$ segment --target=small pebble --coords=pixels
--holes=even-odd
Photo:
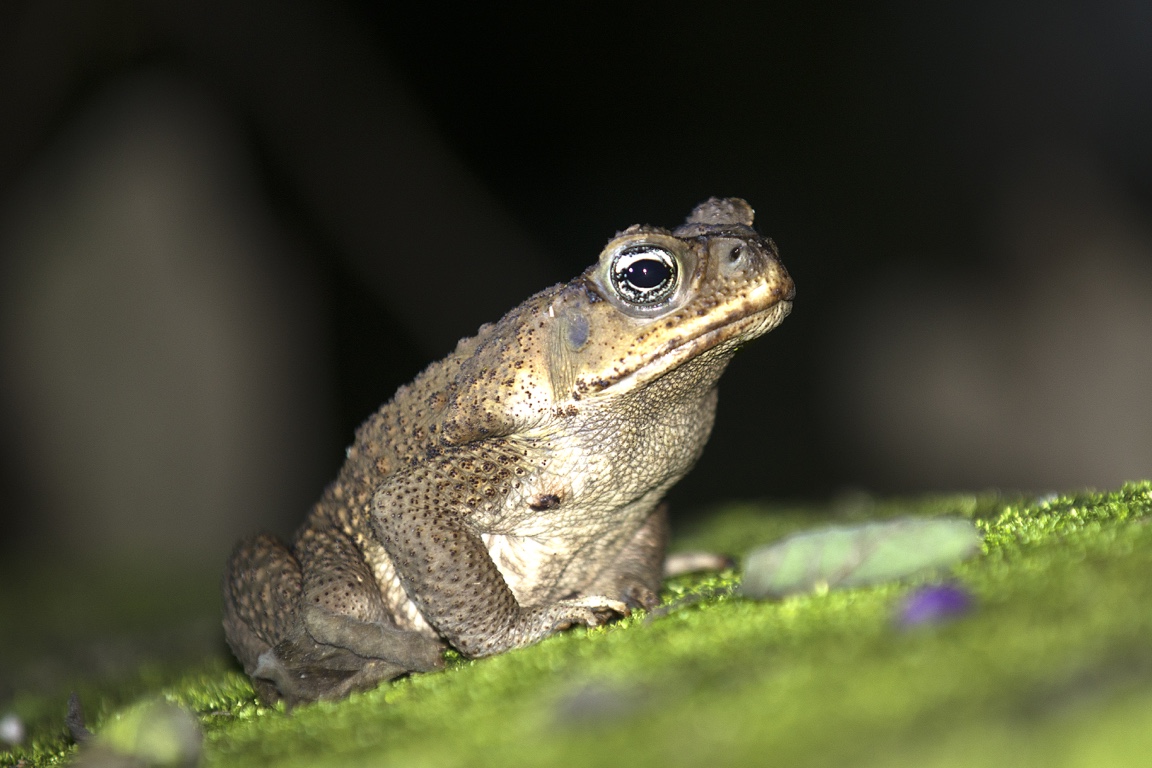
[[[22,744],[26,735],[25,727],[21,718],[13,712],[0,717],[0,740],[8,744],[15,746]]]
[[[942,584],[918,588],[905,597],[898,612],[898,621],[904,628],[938,623],[958,617],[970,611],[974,602],[969,592],[960,586],[951,584]]]
[[[198,764],[202,749],[203,733],[198,721],[190,711],[161,699],[146,699],[116,714],[106,722],[97,734],[83,743],[79,754],[73,765],[79,768],[192,768]]]
[[[626,686],[617,682],[602,679],[585,681],[564,691],[553,707],[557,724],[567,727],[581,727],[617,721],[632,715],[645,706],[646,692],[636,686]]]

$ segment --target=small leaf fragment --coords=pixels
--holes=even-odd
[[[860,586],[898,580],[915,574],[956,564],[979,551],[982,537],[970,520],[956,518],[901,518],[852,526],[832,526],[792,535],[778,542],[754,550],[747,556],[740,592],[745,596],[758,599],[779,597],[819,590]]]

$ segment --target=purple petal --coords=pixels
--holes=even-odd
[[[968,591],[959,586],[951,584],[943,584],[918,588],[905,597],[898,612],[899,623],[907,627],[940,622],[962,615],[971,609],[973,601]]]

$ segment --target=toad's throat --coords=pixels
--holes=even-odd
[[[727,342],[735,340],[742,342],[751,340],[765,334],[779,325],[790,312],[792,303],[789,299],[780,299],[754,312],[736,312],[707,323],[688,336],[675,338],[639,358],[634,365],[618,369],[603,376],[577,382],[577,389],[592,394],[621,385],[628,387],[650,381],[678,367],[682,364]]]

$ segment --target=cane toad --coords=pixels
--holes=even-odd
[[[541,291],[425,369],[359,428],[339,476],[324,492],[290,545],[265,534],[241,541],[231,556],[224,582],[226,639],[265,701],[335,698],[411,671],[436,669],[447,645],[468,657],[482,657],[530,644],[571,625],[593,626],[656,602],[668,528],[662,496],[697,460],[712,428],[718,380],[738,346],[773,329],[790,311],[794,285],[778,259],[775,244],[753,231],[753,210],[743,200],[713,198],[699,205],[675,231],[637,224],[614,236],[592,267],[570,282]]]

